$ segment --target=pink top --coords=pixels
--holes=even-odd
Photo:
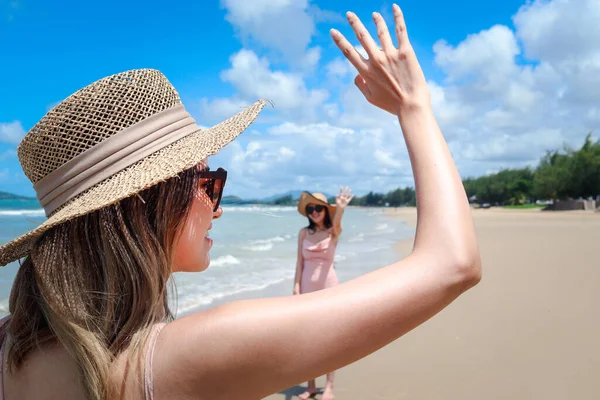
[[[153,326],[149,335],[146,352],[146,357],[144,371],[145,400],[153,400],[153,380],[152,369],[154,350],[159,334],[162,329],[166,324],[164,323],[160,323]],[[4,347],[6,336],[5,324],[9,319],[9,315],[0,320],[0,396],[0,400],[4,400],[4,387],[3,383],[4,365]]]
[[[315,243],[310,242],[305,235],[302,244],[302,254],[304,262],[302,273],[300,288],[301,293],[307,293],[327,288],[339,284],[337,275],[334,269],[334,260],[336,248],[336,243],[330,234],[327,238]]]

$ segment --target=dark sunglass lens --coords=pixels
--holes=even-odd
[[[204,188],[205,192],[209,198],[210,199],[212,200],[213,199],[214,187],[214,180],[212,179],[207,179],[206,183]]]
[[[322,210],[323,212],[324,207],[320,205],[316,205],[318,206],[315,206],[315,209],[319,214]]]
[[[315,209],[311,206],[307,206],[306,209],[307,214],[312,214],[314,210]]]
[[[222,188],[223,190],[223,185],[222,180],[218,179],[214,181],[213,197],[212,198],[216,206],[219,201],[221,196]]]

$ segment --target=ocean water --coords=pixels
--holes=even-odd
[[[290,281],[290,295],[295,271],[297,248],[297,235],[300,228],[306,225],[306,218],[298,214],[295,207],[251,206],[225,206],[223,217],[214,222],[211,237],[214,241],[209,269],[201,273],[175,273],[174,278],[177,293],[175,307],[178,316],[228,297],[251,291],[262,290],[285,281]],[[401,221],[390,218],[379,209],[348,208],[344,214],[343,229],[335,259],[336,272],[342,282],[391,263],[400,257],[393,249],[396,241],[413,236],[415,230]],[[4,243],[33,228],[46,218],[36,202],[18,201],[0,201],[0,243]],[[8,313],[8,296],[19,264],[13,263],[0,269],[0,316]]]

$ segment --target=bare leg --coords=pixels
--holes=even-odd
[[[316,386],[315,380],[310,380],[308,383],[308,390],[298,396],[300,400],[306,400],[312,397],[318,393]]]
[[[335,371],[327,374],[327,380],[325,389],[322,398],[322,400],[333,400],[334,398],[333,391],[333,387]]]

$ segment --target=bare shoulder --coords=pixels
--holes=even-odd
[[[8,373],[9,369],[5,369],[4,389],[7,398],[18,399],[57,398],[86,399],[85,391],[80,381],[80,373],[76,362],[62,345],[56,342],[43,343],[28,355],[26,361],[22,367],[12,373]]]

